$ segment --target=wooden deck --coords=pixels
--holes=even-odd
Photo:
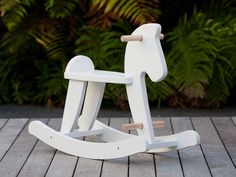
[[[132,156],[114,160],[91,160],[67,155],[50,147],[28,134],[27,127],[31,119],[24,118],[16,119],[0,119],[0,177],[66,177],[157,177],[208,177],[212,176],[217,177],[236,177],[236,117],[165,117],[157,119],[166,121],[166,127],[155,130],[157,135],[165,135],[175,133],[189,129],[195,129],[201,135],[201,145],[178,151],[158,154],[153,154],[141,153]],[[129,122],[129,118],[101,118],[100,120],[107,123],[113,127],[119,128],[121,124]],[[61,119],[52,118],[48,119],[39,119],[55,129],[59,129]]]

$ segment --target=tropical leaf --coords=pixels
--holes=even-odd
[[[36,2],[33,0],[20,0],[22,1],[16,0],[9,0],[11,1],[6,0],[2,0],[0,4],[0,9],[1,15],[3,19],[2,19],[8,29],[11,30],[21,22],[23,18],[27,16],[28,15],[27,11],[27,7],[29,7]]]
[[[77,0],[46,0],[45,4],[45,9],[49,14],[50,17],[58,19],[67,17],[68,16],[72,14],[73,10],[75,10],[77,6],[76,1]]]
[[[159,0],[152,0],[148,1],[144,0],[128,0],[130,1],[122,0],[92,0],[90,13],[94,14],[89,16],[95,17],[93,16],[99,17],[98,14],[103,14],[103,18],[99,18],[95,21],[94,22],[95,26],[99,26],[97,25],[100,24],[106,23],[107,25],[111,25],[110,21],[115,18],[119,17],[119,19],[124,19],[129,21],[134,24],[141,24],[149,22],[156,22],[157,19],[160,14],[159,5]]]
[[[84,55],[88,56],[92,59],[94,63],[96,68],[98,69],[123,72],[124,62],[124,58],[125,44],[119,41],[122,34],[129,34],[129,24],[124,29],[124,25],[117,24],[108,29],[104,31],[97,30],[97,29],[89,26],[85,26],[79,30],[78,29],[78,34],[81,35],[76,42],[77,49],[75,51],[76,54]],[[105,98],[112,100],[117,105],[126,110],[127,104],[127,99],[125,89],[125,87],[120,85],[108,84],[105,91]]]
[[[235,45],[228,39],[230,30],[227,26],[223,25],[222,21],[215,20],[211,18],[209,19],[204,13],[196,12],[189,20],[186,15],[175,29],[167,35],[168,41],[172,43],[172,49],[167,57],[171,62],[169,73],[172,79],[172,83],[176,90],[185,98],[185,102],[191,105],[191,100],[196,100],[192,103],[196,106],[202,106],[202,100],[208,101],[207,105],[211,105],[219,106],[221,102],[225,102],[231,88],[233,79],[232,75],[233,71],[233,67],[230,55],[226,56],[224,52],[230,51],[234,48],[235,51]]]

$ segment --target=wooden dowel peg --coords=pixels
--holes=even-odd
[[[123,124],[121,129],[123,130],[127,130],[125,131],[130,130],[143,129],[143,123],[131,123],[129,124]],[[152,121],[153,128],[160,128],[164,127],[165,123],[164,121],[154,121],[153,123]]]
[[[122,35],[120,39],[122,42],[135,41],[142,41],[143,40],[143,36],[141,35]],[[164,34],[161,33],[160,36],[160,40],[163,40],[164,38]]]
[[[142,35],[122,35],[120,39],[122,42],[135,41],[142,41],[143,38]]]
[[[123,124],[121,129],[124,130],[130,130],[143,129],[143,123],[131,123],[129,124]]]
[[[160,35],[160,40],[163,40],[164,38],[164,34],[162,32]]]
[[[165,122],[163,121],[154,121],[152,122],[153,128],[161,128],[165,126]]]

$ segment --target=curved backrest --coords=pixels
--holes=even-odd
[[[137,76],[144,73],[147,73],[150,78],[153,82],[156,82],[162,80],[166,77],[167,73],[167,68],[166,63],[160,42],[161,25],[154,23],[148,23],[150,24],[145,24],[137,28],[132,34],[133,35],[142,35],[143,38],[142,41],[129,41],[127,44],[125,55],[125,72],[128,76],[132,76],[136,75]]]

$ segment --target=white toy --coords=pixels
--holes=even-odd
[[[29,126],[29,133],[35,136],[52,147],[69,154],[86,158],[99,159],[106,159],[119,158],[141,152],[161,152],[180,149],[199,144],[200,138],[197,132],[190,130],[175,134],[166,136],[155,137],[153,128],[160,126],[161,122],[152,122],[152,120],[149,108],[145,80],[145,74],[147,74],[153,82],[158,82],[164,79],[167,74],[167,68],[160,41],[163,36],[161,33],[161,26],[158,24],[151,23],[145,24],[139,27],[129,36],[122,36],[121,40],[127,42],[125,57],[125,73],[95,70],[92,62],[88,57],[79,55],[71,59],[66,68],[64,76],[69,80],[68,90],[60,132],[56,131],[39,121],[32,121]],[[106,83],[125,84],[129,103],[134,123],[130,125],[123,125],[128,129],[137,129],[138,135],[133,135],[122,132],[112,128],[96,120],[101,103]],[[90,135],[97,135],[102,142],[88,142],[76,138]]]

